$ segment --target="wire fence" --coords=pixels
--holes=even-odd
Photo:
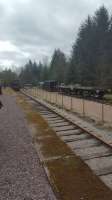
[[[96,121],[111,123],[112,123],[112,106],[97,102],[87,100],[74,97],[70,96],[68,96],[55,92],[49,92],[36,87],[37,88],[25,89],[25,93],[26,92],[47,102],[54,104],[59,107],[70,111],[73,112],[78,113],[83,116],[88,117],[95,120]]]

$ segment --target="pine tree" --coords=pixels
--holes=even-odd
[[[62,52],[58,49],[59,50],[55,50],[53,55],[52,58],[50,66],[50,78],[56,80],[58,80],[60,82],[64,82],[65,78],[66,64],[66,58],[63,52]]]
[[[88,16],[86,20],[80,27],[76,41],[73,46],[73,48],[71,58],[71,64],[69,70],[70,70],[69,75],[69,81],[71,78],[71,81],[76,83],[80,83],[83,85],[93,85],[102,86],[106,84],[106,75],[108,78],[107,72],[109,72],[110,66],[112,63],[110,54],[112,51],[112,38],[110,29],[112,30],[110,27],[110,20],[109,15],[107,9],[103,6],[96,11],[94,16],[92,17]]]

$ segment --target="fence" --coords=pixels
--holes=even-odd
[[[50,92],[37,88],[33,88],[31,89],[27,89],[27,92],[34,96],[44,100],[48,102],[56,105],[62,108],[70,111],[75,112],[87,117],[91,117],[90,118],[95,120],[96,121],[100,121],[110,123],[112,123],[112,106],[92,101],[81,99],[69,96],[66,96],[62,94],[60,94],[56,92]]]

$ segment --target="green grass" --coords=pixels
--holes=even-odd
[[[106,94],[104,97],[105,100],[111,103],[112,103],[112,94]]]

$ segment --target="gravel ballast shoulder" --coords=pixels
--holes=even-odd
[[[45,172],[40,162],[36,151],[32,143],[32,138],[24,114],[21,109],[16,103],[15,97],[8,95],[2,95],[0,98],[3,104],[3,108],[0,111],[0,200],[57,200],[46,177]]]

